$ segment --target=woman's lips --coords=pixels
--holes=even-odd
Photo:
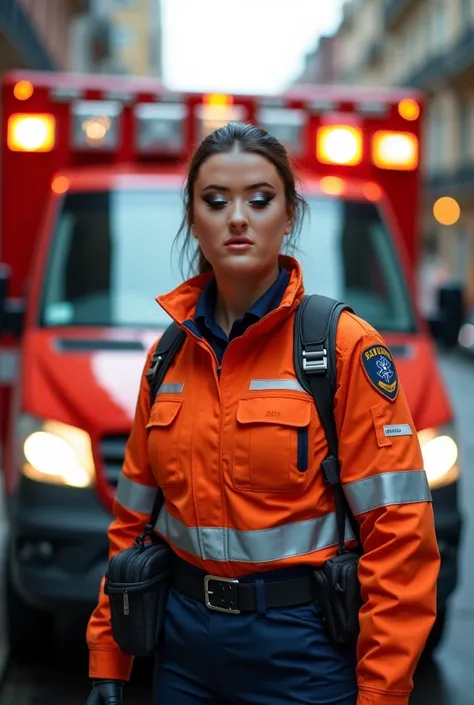
[[[250,239],[246,238],[231,238],[225,242],[225,248],[236,251],[243,251],[248,249],[252,247],[254,243]]]

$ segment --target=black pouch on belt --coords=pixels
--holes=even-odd
[[[168,544],[154,532],[154,527],[162,502],[162,494],[159,490],[150,521],[143,533],[137,538],[133,546],[118,553],[110,561],[105,579],[104,592],[108,595],[111,609],[111,624],[113,637],[123,653],[141,657],[151,656],[158,651],[169,590],[172,552]]]
[[[327,561],[321,568],[314,571],[317,598],[323,620],[329,636],[334,643],[343,645],[352,643],[356,641],[359,633],[359,620],[358,615],[361,604],[360,587],[358,576],[359,554],[348,550]]]
[[[361,553],[359,533],[357,522],[348,508],[340,481],[339,472],[339,464],[336,458],[329,456],[322,464],[327,482],[332,485],[335,499],[337,529],[339,546],[337,555],[327,561],[319,568],[314,570],[314,577],[316,584],[316,595],[319,605],[321,614],[329,636],[334,643],[341,645],[355,643],[359,634],[359,612],[362,602],[358,571],[359,561]],[[359,548],[353,549],[347,549],[345,543],[346,516],[359,543]]]

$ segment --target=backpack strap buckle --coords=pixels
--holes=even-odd
[[[328,368],[328,358],[327,351],[324,347],[317,349],[302,349],[303,369],[306,374],[325,374]]]
[[[149,383],[153,380],[154,377],[157,372],[159,366],[163,359],[163,355],[157,355],[156,358],[152,359],[152,363],[151,363],[150,367],[146,373],[145,376]]]

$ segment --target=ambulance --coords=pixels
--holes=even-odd
[[[88,618],[107,564],[107,530],[146,352],[170,321],[153,299],[182,281],[174,239],[183,217],[182,190],[187,160],[205,134],[231,120],[249,121],[268,130],[284,143],[292,156],[310,210],[296,253],[303,266],[306,289],[342,299],[382,332],[394,355],[418,431],[433,497],[442,567],[439,579],[439,615],[427,648],[431,652],[442,638],[451,595],[456,588],[462,520],[458,502],[460,470],[455,420],[428,326],[417,309],[416,274],[420,251],[420,211],[423,97],[414,91],[324,87],[293,90],[278,96],[179,94],[150,79],[17,71],[4,74],[1,82],[0,349],[0,428],[1,464],[8,519],[8,539],[5,569],[11,651],[20,654],[45,643],[45,636],[72,617]]]

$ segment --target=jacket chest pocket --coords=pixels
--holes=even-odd
[[[310,446],[312,442],[311,435],[311,399],[272,396],[260,397],[253,396],[240,399],[236,416],[237,426],[235,431],[233,451],[233,480],[235,488],[254,491],[296,491],[304,489],[307,482]]]
[[[149,422],[146,427],[149,431],[148,445],[150,462],[157,481],[161,488],[175,486],[181,483],[183,478],[180,456],[180,433],[181,427],[179,416],[182,405],[182,400],[161,400],[155,402],[151,410]]]

